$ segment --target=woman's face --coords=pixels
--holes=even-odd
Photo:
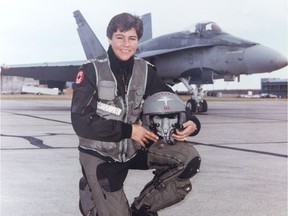
[[[120,32],[118,28],[117,32],[113,33],[111,40],[109,38],[109,42],[117,58],[122,61],[127,61],[130,57],[134,55],[137,49],[138,41],[138,37],[135,29],[133,28],[125,32]]]

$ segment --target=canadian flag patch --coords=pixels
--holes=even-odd
[[[78,84],[80,84],[84,79],[84,73],[81,69],[81,71],[79,71],[76,77],[75,83]]]

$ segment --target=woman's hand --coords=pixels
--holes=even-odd
[[[182,141],[186,141],[188,136],[195,132],[197,130],[197,126],[196,125],[193,121],[190,120],[188,121],[184,123],[183,122],[183,127],[184,129],[182,130],[176,129],[176,131],[172,136],[175,140]]]
[[[158,140],[158,136],[154,134],[154,133],[150,131],[138,124],[132,124],[132,132],[131,139],[132,139],[141,145],[141,147],[146,148],[146,144],[149,144],[149,140],[156,142]]]

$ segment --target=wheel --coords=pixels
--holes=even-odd
[[[190,110],[191,110],[192,113],[196,112],[197,103],[196,102],[194,99],[189,99],[186,104],[186,107]]]
[[[200,102],[199,105],[198,112],[207,112],[208,108],[208,105],[206,100],[203,100],[203,102]]]

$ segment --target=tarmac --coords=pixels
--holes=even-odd
[[[287,216],[287,100],[279,99],[266,99],[224,100],[208,100],[208,112],[204,114],[196,114],[202,124],[200,135],[189,138],[201,155],[202,159],[200,172],[192,178],[193,190],[182,202],[158,212],[159,216]],[[35,97],[19,97],[1,99],[1,216],[81,216],[78,207],[78,184],[81,172],[78,160],[77,139],[72,127],[70,117],[70,106],[71,100],[67,98]],[[130,171],[124,186],[130,204],[145,185],[152,177],[152,170],[146,171]]]

